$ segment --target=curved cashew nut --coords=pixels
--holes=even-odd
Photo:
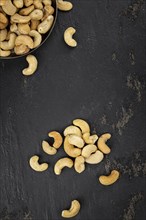
[[[72,134],[76,135],[77,136],[82,137],[82,135],[81,131],[78,127],[71,125],[72,126],[68,126],[64,131],[64,136],[66,136]]]
[[[18,23],[27,23],[31,20],[30,16],[24,16],[20,15],[17,13],[12,16],[11,17],[11,22]]]
[[[7,29],[2,29],[4,30],[0,30],[0,42],[4,41],[6,39],[7,35]]]
[[[75,119],[74,121],[73,119],[73,124],[81,129],[81,130],[83,134],[86,133],[90,133],[90,128],[88,124],[85,120],[79,119]]]
[[[106,185],[107,186],[112,184],[116,182],[118,179],[120,175],[119,171],[115,170],[113,170],[110,174],[109,176],[101,176],[99,177],[99,181],[102,185]]]
[[[29,50],[28,46],[21,44],[23,45],[15,46],[14,49],[15,54],[20,55],[24,54],[29,52],[30,48]]]
[[[49,15],[53,15],[54,11],[54,8],[50,5],[46,5],[44,8],[44,13],[42,19],[41,18],[42,21],[46,19]]]
[[[73,34],[75,34],[76,30],[72,27],[70,27],[66,29],[64,33],[64,40],[68,46],[72,47],[76,47],[77,46],[77,42],[72,38]]]
[[[35,30],[31,30],[29,33],[30,36],[34,38],[34,42],[33,45],[34,43],[34,48],[35,48],[41,44],[42,38],[41,34],[37,31]]]
[[[54,19],[53,15],[49,15],[46,19],[39,24],[37,30],[38,28],[38,32],[41,34],[44,34],[48,32],[50,29],[53,23]]]
[[[33,46],[33,41],[31,37],[27,35],[21,35],[17,36],[17,37],[15,41],[15,45],[17,46],[22,44],[26,45],[31,49],[32,49],[34,45]]]
[[[10,36],[10,37],[9,41],[6,41],[0,42],[0,45],[1,49],[5,50],[9,50],[13,49],[15,44],[16,34],[15,33],[11,33]]]
[[[53,132],[49,132],[48,135],[50,137],[54,138],[54,140],[53,147],[57,149],[62,145],[63,139],[60,133],[55,131],[51,131]]]
[[[41,20],[43,16],[43,14],[42,10],[38,9],[36,9],[32,11],[29,15],[32,20]]]
[[[50,146],[48,142],[44,141],[42,143],[42,148],[45,153],[49,155],[53,155],[57,153],[57,151],[54,147]]]
[[[68,134],[65,138],[64,143],[64,150],[69,156],[74,158],[80,155],[81,155],[81,150],[82,149],[76,148],[72,145],[70,144],[68,138],[69,140],[69,138]]]
[[[5,51],[0,48],[0,56],[2,57],[6,57],[10,55],[11,53],[12,52],[8,50],[6,51]]]
[[[85,143],[89,144],[93,144],[97,141],[98,137],[95,133],[95,135],[91,135],[90,137],[90,133],[85,133],[83,134],[83,138],[85,142]]]
[[[63,210],[62,213],[62,217],[66,218],[70,218],[75,216],[79,213],[81,206],[78,200],[74,200],[71,202],[71,206],[69,210]]]
[[[75,158],[74,167],[76,171],[76,172],[80,173],[84,171],[85,169],[85,160],[83,156],[79,156]]]
[[[83,148],[84,144],[84,140],[80,137],[73,134],[72,134],[68,136],[70,137],[68,139],[69,143],[79,148]]]
[[[99,150],[103,152],[105,154],[109,154],[111,151],[111,149],[107,146],[106,141],[111,138],[111,134],[107,133],[102,135],[101,136],[98,140],[97,147],[98,145]]]
[[[25,76],[31,75],[36,71],[38,64],[38,62],[35,56],[31,55],[29,55],[26,57],[27,63],[28,61],[29,66],[22,71],[23,75],[27,75]]]
[[[33,5],[34,3],[35,8],[39,9],[43,9],[43,7],[42,0],[41,1],[39,0],[34,0]]]
[[[33,0],[22,0],[24,1],[24,5],[27,7],[33,4]]]
[[[23,0],[13,0],[13,2],[17,9],[18,8],[22,8],[23,6]]]
[[[54,167],[54,171],[56,175],[60,175],[62,171],[63,168],[66,167],[71,168],[73,166],[73,162],[70,158],[64,157],[66,158],[62,158],[57,161]]]
[[[18,30],[20,34],[24,34],[25,35],[29,34],[30,30],[30,27],[28,23],[23,24],[25,23],[18,23]]]
[[[42,0],[43,4],[46,5],[52,5],[52,0]]]
[[[21,9],[19,12],[20,15],[26,16],[30,14],[34,9],[34,5],[30,5],[29,7]]]
[[[11,0],[6,0],[6,3],[3,5],[2,6],[3,11],[8,15],[12,16],[13,15],[16,13],[17,9],[13,4]]]
[[[83,149],[82,152],[82,156],[86,158],[91,157],[89,156],[97,150],[97,149],[96,145],[88,144],[90,145],[86,145]]]
[[[96,152],[92,154],[87,158],[86,157],[86,161],[85,159],[86,163],[92,164],[96,164],[100,163],[103,159],[104,157],[103,153],[98,150]]]
[[[57,6],[59,10],[64,11],[68,11],[72,9],[73,8],[73,4],[70,2],[61,0],[57,0]]]
[[[46,171],[44,170],[48,169],[48,164],[46,163],[39,164],[38,159],[39,161],[39,157],[35,155],[31,157],[29,161],[30,167],[34,170],[39,172]]]

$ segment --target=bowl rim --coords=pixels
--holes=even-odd
[[[58,14],[57,1],[58,0],[52,0],[53,4],[56,4],[54,5],[55,7],[54,20],[52,26],[49,31],[50,32],[46,33],[46,37],[45,38],[41,43],[40,45],[39,45],[35,48],[26,53],[21,55],[17,55],[5,57],[0,56],[0,60],[3,60],[16,59],[26,56],[34,52],[44,44],[50,36],[55,26]]]

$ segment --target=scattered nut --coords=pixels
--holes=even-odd
[[[90,137],[90,133],[85,133],[83,134],[83,138],[85,142],[85,143],[89,144],[93,144],[98,140],[98,136],[95,134],[96,135],[91,135]]]
[[[64,33],[64,40],[68,46],[72,47],[76,47],[77,46],[77,42],[72,38],[73,34],[75,34],[76,30],[72,27],[70,27],[66,29]]]
[[[57,161],[54,167],[54,171],[56,175],[60,175],[62,171],[63,168],[66,167],[71,168],[73,166],[73,162],[70,158],[64,157],[66,158],[62,158]]]
[[[48,170],[48,164],[46,163],[39,164],[38,159],[39,161],[39,157],[35,155],[31,157],[29,161],[30,167],[34,170],[40,172],[42,172],[46,170],[47,168]]]
[[[109,176],[101,176],[99,177],[99,181],[102,185],[106,185],[107,186],[112,184],[116,182],[118,179],[120,175],[119,171],[115,170],[113,170],[110,174]]]
[[[62,217],[67,218],[71,218],[75,216],[79,213],[81,206],[78,200],[74,200],[71,202],[71,206],[69,210],[63,210],[62,213]]]
[[[80,154],[81,156],[81,149],[77,148],[75,148],[71,143],[70,145],[68,138],[69,140],[69,138],[68,134],[65,138],[64,143],[64,150],[69,156],[74,158],[79,156]]]
[[[68,139],[69,143],[79,148],[83,148],[84,144],[84,140],[80,137],[76,135],[72,134],[68,136],[70,137]]]
[[[83,134],[86,133],[90,133],[90,128],[88,124],[85,120],[79,119],[75,119],[74,121],[73,119],[73,124],[81,129],[81,130]]]
[[[28,55],[26,58],[27,61],[29,65],[27,68],[22,71],[23,75],[28,75],[26,76],[31,75],[36,71],[38,64],[38,62],[35,56],[31,55]]]
[[[109,154],[111,151],[111,149],[107,146],[106,141],[111,138],[111,134],[107,133],[105,134],[103,134],[98,140],[97,147],[98,145],[99,150],[103,152],[105,154]]]
[[[85,160],[86,163],[91,164],[96,164],[100,163],[103,159],[104,157],[103,153],[98,150],[96,152],[92,154],[87,158]]]
[[[64,11],[68,11],[72,9],[73,8],[73,4],[70,2],[61,0],[57,0],[57,6],[59,10]]]
[[[90,157],[92,153],[94,153],[97,149],[96,145],[88,144],[90,145],[86,145],[83,149],[82,152],[82,156],[86,158],[89,158]]]
[[[45,153],[49,155],[53,155],[57,153],[57,151],[54,147],[50,146],[48,142],[44,141],[42,143],[42,148]]]
[[[72,134],[76,135],[80,137],[82,137],[82,135],[81,131],[78,127],[71,125],[72,126],[68,126],[64,131],[64,136],[66,136]]]
[[[50,137],[54,138],[54,140],[53,147],[57,149],[62,145],[63,139],[60,133],[55,131],[51,131],[53,132],[49,132],[48,135]]]
[[[74,169],[75,167],[76,172],[80,173],[84,171],[85,169],[85,160],[83,156],[79,156],[75,158]]]

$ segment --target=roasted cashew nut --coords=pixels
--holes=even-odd
[[[86,163],[91,164],[96,164],[100,163],[103,159],[104,157],[103,153],[98,150],[96,152],[92,154],[87,158],[85,160]]]
[[[65,138],[64,143],[64,151],[71,157],[75,158],[79,156],[80,154],[81,156],[81,149],[74,147],[71,143],[70,145],[68,138],[69,140],[69,138],[68,134]]]
[[[54,167],[54,171],[56,175],[60,175],[62,171],[63,168],[66,167],[71,168],[73,166],[73,162],[70,158],[64,157],[66,158],[62,158],[57,161]]]
[[[16,34],[15,33],[11,33],[10,36],[10,37],[9,41],[6,41],[0,42],[0,48],[4,50],[9,50],[13,49],[15,44]]]
[[[81,129],[81,130],[83,134],[86,133],[90,133],[90,128],[88,124],[85,120],[79,119],[75,119],[74,121],[73,119],[73,124]]]
[[[2,29],[4,30],[0,30],[0,42],[4,41],[6,39],[7,35],[7,29]]]
[[[77,46],[77,42],[73,39],[73,35],[74,35],[76,31],[73,27],[70,27],[66,29],[64,33],[64,40],[68,46],[72,47],[76,47]]]
[[[30,36],[34,38],[34,42],[33,43],[35,49],[37,47],[41,44],[42,38],[41,34],[37,31],[35,30],[31,30],[29,33]]]
[[[12,16],[13,15],[16,13],[17,9],[13,4],[11,0],[6,0],[6,3],[3,5],[2,6],[3,11],[8,15]]]
[[[31,20],[31,25],[30,26],[31,30],[36,30],[38,26],[40,23],[40,21],[36,20]]]
[[[85,169],[85,160],[83,156],[79,156],[75,158],[74,167],[76,171],[76,172],[80,173],[84,171]]]
[[[98,145],[99,150],[103,152],[105,154],[109,154],[111,151],[111,149],[107,146],[106,141],[111,138],[111,134],[107,133],[102,135],[101,136],[98,140],[97,147]]]
[[[0,22],[4,24],[7,24],[8,22],[8,18],[7,18],[5,14],[4,16],[4,14],[0,12]]]
[[[30,49],[29,50],[28,46],[21,44],[23,45],[15,46],[14,49],[15,54],[20,55],[28,53]]]
[[[118,179],[120,175],[119,171],[115,170],[113,170],[110,174],[109,176],[100,176],[99,178],[99,182],[103,185],[107,186],[112,184],[116,182]]]
[[[53,155],[57,153],[57,151],[54,147],[50,146],[48,142],[44,141],[42,143],[42,148],[45,153],[49,155]]]
[[[43,9],[43,7],[42,0],[34,0],[34,2],[33,3],[36,9]]]
[[[74,200],[71,202],[71,206],[69,210],[63,210],[62,213],[62,217],[67,218],[71,218],[75,216],[79,213],[81,206],[78,200]]]
[[[29,7],[21,9],[19,12],[20,15],[27,16],[34,10],[34,5],[30,5]]]
[[[80,137],[76,135],[72,134],[68,136],[70,137],[68,139],[69,143],[79,148],[83,148],[84,144],[84,140]]]
[[[24,5],[27,7],[33,4],[33,0],[22,0],[24,1]]]
[[[20,15],[17,13],[12,16],[11,17],[11,22],[18,23],[27,23],[31,20],[30,16],[24,16]]]
[[[98,140],[98,136],[95,134],[96,135],[91,135],[90,137],[90,133],[85,133],[83,134],[83,138],[85,142],[85,143],[90,144],[96,144],[94,143]]]
[[[57,149],[62,145],[63,139],[60,133],[56,131],[51,131],[53,132],[49,132],[48,135],[48,136],[54,138],[54,140],[53,147]]]
[[[42,0],[43,4],[46,5],[52,5],[52,0]]]
[[[32,11],[29,15],[32,20],[41,20],[43,16],[43,14],[42,10],[38,9],[36,9]]]
[[[72,9],[73,8],[73,4],[70,2],[61,0],[57,0],[57,6],[59,10],[64,11],[68,11]]]
[[[64,131],[64,136],[65,136],[73,134],[77,136],[82,137],[82,135],[81,130],[77,127],[72,125],[67,127],[66,127]]]
[[[6,0],[0,0],[0,6],[2,6],[6,4]]]
[[[36,71],[38,64],[38,62],[35,56],[31,55],[29,55],[26,57],[27,63],[28,61],[29,66],[22,71],[23,75],[27,75],[25,76],[31,75]]]
[[[6,51],[1,49],[0,47],[0,56],[3,57],[8,57],[11,53],[11,51],[9,50]]]
[[[23,4],[23,0],[13,0],[13,2],[17,9],[18,8],[22,8],[24,3]]]
[[[36,155],[35,155],[31,157],[29,161],[30,167],[34,170],[40,172],[42,172],[46,170],[47,168],[48,170],[48,164],[46,163],[39,164],[38,159],[39,161],[39,157]]]
[[[90,157],[92,153],[94,153],[97,149],[96,145],[88,144],[90,145],[87,145],[83,148],[82,152],[82,156],[86,158]]]
[[[31,37],[27,35],[20,35],[18,36],[17,36],[15,41],[15,45],[18,46],[23,44],[26,45],[31,49],[33,49],[34,46],[33,41]]]
[[[30,31],[30,27],[28,23],[18,23],[18,31],[19,33],[24,35],[28,35]]]
[[[54,16],[53,15],[49,15],[46,19],[39,24],[37,30],[38,28],[38,32],[41,34],[44,34],[48,32],[52,26],[54,20]]]

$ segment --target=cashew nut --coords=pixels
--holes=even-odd
[[[42,0],[43,4],[46,5],[52,5],[52,0]]]
[[[109,176],[103,176],[103,175],[99,177],[99,181],[102,185],[106,185],[107,186],[112,184],[116,182],[118,179],[120,175],[119,171],[115,170],[113,170],[110,174]]]
[[[36,30],[40,22],[41,21],[35,20],[31,20],[31,25],[30,26],[31,30]]]
[[[46,19],[39,24],[37,30],[38,28],[38,32],[41,34],[44,34],[48,32],[50,29],[53,23],[54,19],[53,15],[49,15]]]
[[[0,0],[0,6],[2,6],[6,4],[6,0]]]
[[[7,23],[4,23],[0,22],[0,30],[1,30],[5,29],[8,25],[8,21]]]
[[[76,148],[72,145],[70,144],[68,138],[69,140],[69,138],[68,134],[65,138],[64,143],[64,150],[69,156],[74,158],[80,155],[81,155],[81,150],[82,149]]]
[[[17,36],[17,37],[15,41],[15,45],[17,46],[22,44],[26,45],[31,49],[33,49],[34,45],[33,46],[33,41],[31,37],[27,35],[21,35]]]
[[[86,158],[91,157],[89,156],[97,150],[97,149],[96,145],[90,144],[88,145],[87,145],[83,148],[82,152],[82,156]]]
[[[27,7],[33,4],[33,0],[22,0],[24,1],[24,5]]]
[[[36,9],[32,11],[29,15],[32,20],[41,20],[43,16],[43,14],[42,10],[38,9]]]
[[[85,120],[79,119],[75,119],[74,121],[73,119],[73,124],[81,129],[83,134],[86,133],[90,133],[90,128],[88,124]]]
[[[17,9],[18,8],[22,8],[23,6],[23,0],[13,0],[13,2]]]
[[[38,64],[38,62],[35,56],[31,55],[29,55],[26,57],[27,63],[28,61],[29,66],[22,71],[23,75],[27,75],[25,76],[31,75],[36,71]]]
[[[64,136],[66,136],[72,134],[76,135],[80,137],[82,137],[82,135],[81,131],[78,127],[71,125],[72,126],[68,126],[64,131]]]
[[[68,139],[69,143],[79,148],[83,148],[84,144],[84,140],[80,137],[73,134],[72,134],[68,136],[70,137]]]
[[[18,23],[18,30],[20,34],[24,34],[25,35],[29,34],[30,30],[30,27],[28,23]]]
[[[7,35],[7,29],[2,29],[4,30],[0,30],[0,42],[4,41],[6,39]]]
[[[35,155],[31,157],[29,161],[30,167],[34,170],[39,172],[46,171],[44,170],[48,169],[48,164],[46,163],[39,164],[38,159],[39,161],[39,157]]]
[[[29,33],[30,36],[34,38],[34,42],[33,45],[34,43],[34,48],[35,48],[41,44],[42,38],[41,34],[35,30],[31,30]]]
[[[84,171],[85,169],[85,160],[83,156],[79,156],[75,158],[74,167],[76,171],[76,172],[80,173]]]
[[[103,159],[104,157],[103,153],[98,150],[96,152],[92,154],[87,158],[86,157],[86,161],[85,159],[86,163],[92,164],[96,164],[100,163]]]
[[[59,10],[64,11],[68,11],[72,9],[73,8],[73,4],[70,2],[61,0],[57,0],[57,6]]]
[[[91,135],[90,137],[90,133],[85,133],[83,134],[83,138],[85,142],[85,143],[89,144],[93,144],[97,141],[98,137],[95,133],[95,135]]]
[[[20,55],[28,53],[30,49],[29,50],[28,46],[21,44],[23,45],[15,46],[14,49],[15,54]]]
[[[48,135],[48,136],[54,138],[54,140],[53,147],[57,149],[62,145],[63,139],[60,133],[56,131],[51,131],[53,132],[49,132]]]
[[[30,14],[34,9],[34,5],[30,5],[29,7],[21,9],[19,12],[20,15],[26,16]]]
[[[15,23],[27,23],[31,20],[30,16],[24,16],[20,15],[17,13],[12,16],[11,17],[11,21]]]
[[[73,27],[70,27],[66,29],[64,33],[64,40],[68,46],[72,47],[76,47],[77,46],[77,42],[73,39],[73,35],[74,35],[76,31]]]
[[[3,5],[2,6],[3,11],[8,15],[10,15],[10,16],[15,14],[17,10],[17,9],[13,4],[11,0],[6,0],[6,3]]]
[[[71,206],[69,210],[63,210],[62,213],[62,217],[67,218],[71,218],[75,216],[79,213],[81,206],[78,200],[74,200],[71,202]]]
[[[33,5],[34,3],[35,8],[39,9],[43,9],[43,7],[42,0],[34,0]]]
[[[0,56],[2,57],[6,57],[10,55],[11,53],[12,52],[8,50],[6,51],[5,51],[0,48]]]
[[[100,150],[105,154],[109,154],[111,151],[111,149],[107,146],[106,141],[111,138],[111,134],[107,133],[105,134],[103,134],[98,140],[97,147],[98,145],[99,150]]]
[[[0,22],[4,24],[8,23],[8,19],[4,14],[0,12]]]
[[[48,142],[44,141],[42,143],[42,147],[44,152],[50,155],[53,155],[57,153],[57,151],[54,147],[50,146]]]
[[[10,39],[7,41],[0,42],[0,45],[1,49],[5,50],[9,50],[13,49],[15,44],[16,34],[15,33],[11,33],[10,35]]]
[[[44,14],[41,20],[43,21],[44,20],[50,15],[52,15],[54,12],[54,8],[50,5],[46,5],[44,8]]]
[[[60,175],[62,171],[63,168],[66,167],[71,168],[73,166],[73,162],[70,158],[64,157],[66,158],[62,158],[57,161],[54,167],[54,171],[56,175]]]

